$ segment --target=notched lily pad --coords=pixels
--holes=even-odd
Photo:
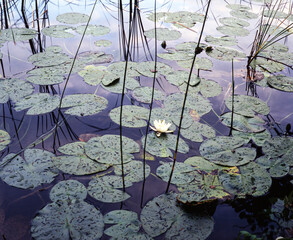
[[[135,99],[141,102],[147,103],[151,103],[152,89],[153,88],[147,87],[140,87],[133,90],[132,95]],[[155,89],[154,90],[154,100],[161,101],[165,99],[165,93],[159,90]]]
[[[0,177],[3,181],[12,186],[24,189],[32,189],[44,183],[49,183],[53,181],[54,177],[58,175],[58,172],[54,166],[52,160],[55,155],[49,152],[43,150],[37,149],[27,149],[24,153],[24,158],[11,153],[4,157],[3,162],[7,162],[7,164],[0,168]]]

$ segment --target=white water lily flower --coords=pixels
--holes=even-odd
[[[168,129],[171,125],[171,123],[166,123],[165,120],[154,120],[154,127],[150,126],[151,129],[156,132],[157,137],[160,137],[161,133],[170,133],[174,131],[172,130],[168,130]]]

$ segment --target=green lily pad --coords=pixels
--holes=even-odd
[[[204,20],[204,15],[201,14],[196,12],[183,11],[179,11],[177,12],[170,12],[166,14],[166,18],[165,22],[168,23],[173,23],[175,27],[181,28],[186,27],[190,28],[192,27],[198,22],[202,23]]]
[[[190,165],[184,163],[178,162],[175,165],[171,181],[172,184],[179,185],[184,185],[189,183],[193,181],[194,179],[194,173],[193,175],[194,168]],[[160,177],[163,181],[168,182],[171,174],[173,162],[168,162],[170,163],[163,163],[158,167],[156,171],[156,175]]]
[[[88,15],[74,12],[69,12],[71,13],[65,13],[57,16],[56,19],[59,22],[67,24],[73,24],[84,23],[88,22],[89,18],[89,16]]]
[[[175,47],[176,50],[180,52],[183,52],[188,53],[194,55],[195,51],[196,46],[197,48],[198,43],[193,41],[188,41],[190,42],[185,42],[177,44]],[[200,43],[199,47],[203,49],[207,47],[207,44],[203,43]]]
[[[16,102],[15,106],[15,110],[17,111],[21,111],[27,109],[29,109],[26,114],[29,115],[36,115],[43,114],[51,112],[59,106],[59,102],[60,100],[59,96],[55,95],[51,95],[47,93],[37,93],[25,97]]]
[[[75,30],[75,28],[70,26],[64,25],[51,25],[47,27],[42,29],[42,32],[45,36],[57,38],[70,38],[74,37],[74,34],[70,33]]]
[[[72,94],[74,95],[69,95],[65,96],[62,102],[62,108],[66,108],[70,107],[69,109],[64,112],[67,114],[77,116],[87,116],[96,114],[107,108],[108,102],[106,98],[92,94]]]
[[[154,77],[155,67],[155,62],[153,61],[149,61],[145,62],[142,62],[138,63],[136,67],[136,71],[140,73],[141,75],[149,77]],[[160,74],[165,75],[165,76],[172,72],[173,72],[173,68],[168,65],[164,63],[158,62],[157,65],[156,72],[157,70],[157,75]]]
[[[157,40],[161,41],[165,41],[176,40],[180,38],[182,34],[179,31],[175,30],[170,30],[167,28],[157,28],[156,30],[157,36]],[[144,32],[144,35],[148,38],[155,38],[155,29],[151,29]]]
[[[138,101],[146,103],[151,103],[152,89],[153,88],[147,87],[141,87],[134,89],[132,93],[132,96]],[[165,93],[159,90],[155,89],[154,90],[154,100],[157,101],[163,101],[165,98]]]
[[[69,203],[65,201],[60,201],[58,202],[50,203],[38,212],[38,215],[32,220],[31,233],[33,238],[37,240],[48,239],[60,239],[67,240],[71,239],[74,240],[83,239],[92,240],[99,239],[103,235],[103,231],[104,227],[103,217],[100,211],[95,208],[94,206],[82,201],[73,202]]]
[[[149,111],[148,109],[141,107],[133,105],[125,105],[127,106],[123,106],[122,119],[122,125],[126,127],[130,127],[134,128],[145,127],[147,124],[146,120],[148,119]],[[120,106],[116,108],[112,109],[109,114],[110,117],[112,121],[119,125],[120,123]]]
[[[229,26],[225,25],[223,26],[219,26],[215,29],[221,33],[225,35],[232,36],[236,36],[243,37],[248,36],[250,32],[246,29],[242,27],[236,26]]]
[[[194,240],[205,239],[209,236],[212,231],[214,223],[211,217],[202,215],[192,214],[187,213],[176,204],[176,194],[172,193],[161,195],[148,202],[141,212],[141,219],[142,225],[146,233],[153,237],[158,236],[166,232],[165,239],[177,239],[175,240],[183,239]]]
[[[203,57],[199,58],[196,58],[194,66],[194,70],[201,70],[208,71],[212,70],[213,64],[211,60],[207,58]],[[192,60],[185,60],[183,61],[177,61],[177,63],[180,67],[191,70],[190,69],[192,64]]]
[[[242,20],[238,18],[228,17],[224,17],[219,19],[219,22],[224,25],[238,28],[248,27],[250,24],[249,22]]]
[[[255,133],[264,131],[266,128],[264,127],[265,121],[259,117],[257,116],[251,117],[247,117],[234,113],[233,116],[233,129],[235,129],[239,131],[246,132]],[[231,127],[231,119],[232,115],[231,112],[228,112],[221,115],[222,123],[228,127]]]
[[[85,200],[85,199],[87,195],[87,190],[85,186],[81,183],[79,181],[73,180],[67,180],[65,181],[61,181],[54,186],[51,190],[50,193],[50,197],[51,201],[56,202],[61,200],[62,201],[74,201],[76,200],[81,201]]]
[[[281,158],[272,158],[269,156],[265,155],[256,159],[256,163],[268,170],[271,177],[274,177],[279,178],[285,176],[289,173],[289,165]]]
[[[61,75],[31,75],[26,78],[26,80],[34,84],[43,85],[53,85],[62,83],[65,79],[65,77]]]
[[[189,76],[189,72],[184,71],[180,70],[178,70],[178,71],[170,73],[171,74],[166,75],[166,79],[172,84],[178,86],[182,85],[183,83],[188,81]],[[190,82],[190,85],[194,86],[195,85],[199,84],[199,83],[201,79],[199,78],[194,74],[192,74]]]
[[[205,41],[210,44],[222,46],[233,46],[237,45],[238,42],[236,38],[234,37],[228,36],[214,37],[210,35],[208,35],[205,37]]]
[[[280,63],[270,60],[264,58],[260,58],[258,57],[251,62],[250,66],[257,71],[263,71],[271,73],[279,72],[285,69],[284,65],[281,63]]]
[[[168,134],[164,134],[159,137],[158,137],[153,132],[149,134],[148,134],[146,146],[146,151],[153,155],[160,157],[173,157],[171,150],[175,150],[176,143],[177,139],[177,135]],[[182,139],[180,138],[178,146],[178,152],[184,153],[185,154],[189,152],[189,147],[186,142]],[[143,136],[141,141],[143,145],[145,141],[145,137]]]
[[[175,61],[181,61],[191,59],[193,59],[194,54],[186,52],[180,51],[170,51],[167,53],[162,53],[158,54],[158,58],[159,57],[166,60]]]
[[[240,166],[246,164],[255,159],[256,155],[256,150],[252,148],[246,147],[241,146],[246,143],[243,139],[235,137],[218,136],[214,138],[208,139],[203,142],[200,147],[200,152],[203,157],[209,160],[214,163],[224,166]]]
[[[233,136],[242,138],[243,140],[247,142],[251,140],[253,140],[253,142],[259,146],[263,146],[265,142],[271,138],[271,135],[269,131],[268,130],[262,131],[264,132],[252,133],[244,132],[233,130],[232,133]]]
[[[49,152],[43,150],[37,149],[27,149],[24,153],[24,160],[21,156],[17,156],[14,154],[9,154],[3,158],[3,162],[9,161],[7,164],[0,168],[0,178],[9,185],[20,188],[25,189],[32,189],[44,183],[49,183],[53,181],[55,176],[59,175],[53,164],[52,160],[55,155]]]
[[[234,113],[249,117],[254,117],[255,113],[259,113],[260,114],[265,115],[269,114],[270,110],[270,109],[267,105],[267,103],[258,98],[252,96],[244,95],[234,95]],[[227,106],[231,111],[232,109],[232,97],[231,97],[225,100],[226,107]]]
[[[191,126],[185,129],[181,129],[181,133],[183,137],[188,139],[194,142],[200,142],[204,141],[203,136],[207,138],[212,138],[216,136],[215,130],[211,127],[205,124],[199,123],[201,122],[193,122]]]
[[[31,84],[19,79],[13,78],[0,79],[0,103],[6,103],[10,99],[14,102],[18,101],[22,98],[33,93],[34,89],[34,88]]]
[[[250,10],[250,7],[240,4],[227,4],[226,7],[233,10]]]
[[[258,14],[256,14],[252,12],[245,10],[240,9],[238,10],[234,10],[230,11],[230,15],[236,18],[238,18],[248,20],[254,19],[258,18]]]
[[[11,140],[9,133],[3,130],[0,130],[0,151],[1,151],[6,148],[7,144],[8,146]]]
[[[219,172],[219,178],[225,190],[232,194],[236,195],[240,197],[244,197],[247,195],[251,195],[255,197],[263,195],[267,193],[272,183],[272,180],[268,172],[262,167],[254,162],[249,162],[251,163],[239,167],[239,173],[232,172],[228,170],[224,170]]]
[[[99,25],[93,25],[89,24],[87,27],[85,34],[85,35],[100,36],[105,35],[109,33],[110,33],[110,28],[105,26]],[[76,32],[82,35],[84,32],[86,25],[81,25],[77,27],[76,28]]]
[[[207,160],[200,156],[192,156],[194,157],[187,158],[184,162],[184,163],[192,166],[196,169],[195,170],[207,172],[211,172],[215,170],[223,168],[224,167],[215,164]]]
[[[99,40],[94,43],[94,44],[99,47],[108,47],[112,45],[112,42],[108,40]]]
[[[109,63],[113,61],[113,55],[109,54],[105,54],[104,52],[100,51],[85,51],[87,52],[83,52],[79,54],[78,54],[77,58],[80,63],[81,61],[84,65],[97,64]],[[107,68],[105,67],[104,67],[105,69]]]
[[[282,19],[286,18],[289,14],[286,13],[281,11],[275,10],[271,10],[265,9],[263,13],[264,18],[265,17],[269,17],[270,18],[272,17],[278,19]]]
[[[140,228],[140,223],[138,219],[137,213],[131,211],[123,210],[115,210],[108,213],[104,216],[104,222],[107,224],[115,224],[115,225],[108,228],[104,231],[105,234],[109,236],[120,238],[120,236],[124,236],[125,237],[131,235],[138,232]]]
[[[123,80],[124,76],[125,69],[126,63],[124,62],[116,62],[111,64],[110,64],[107,69],[110,72],[116,75],[121,77]],[[127,67],[126,76],[129,77],[137,77],[141,75],[141,74],[136,71],[136,70],[138,63],[136,62],[129,62],[127,63]]]
[[[7,41],[26,41],[32,39],[36,36],[37,32],[37,31],[33,29],[23,28],[10,28],[8,29],[3,29],[1,30],[0,41],[6,42]]]
[[[274,88],[278,89],[279,90],[289,92],[293,92],[293,77],[291,77],[283,75],[277,75],[275,76],[271,76],[267,78],[267,80],[268,84]]]
[[[101,137],[95,137],[90,139],[85,146],[85,151],[87,156],[96,161],[100,163],[113,164],[121,164],[120,147],[120,135],[105,135]],[[131,139],[123,136],[122,140],[123,142],[123,153],[124,163],[131,161],[133,157],[130,153],[139,152],[140,149],[138,143]]]
[[[122,177],[118,176],[114,176],[112,175],[110,176],[105,176],[92,179],[89,183],[88,190],[89,195],[90,195],[97,200],[102,202],[111,203],[120,202],[125,200],[129,198],[131,196],[130,195],[123,191],[118,189],[119,188],[123,188],[122,181]],[[125,181],[125,187],[129,187],[133,184],[129,181]]]
[[[239,59],[243,59],[247,56],[242,52],[238,51],[234,49],[222,47],[216,47],[211,51],[207,52],[207,56],[208,55],[213,58],[223,61],[231,61],[236,58]]]
[[[123,76],[122,76],[118,79],[120,80],[115,81],[108,85],[107,86],[103,85],[102,86],[102,87],[110,92],[117,93],[117,94],[121,94],[122,93],[123,85]],[[127,77],[125,80],[125,88],[131,90],[133,90],[139,87],[140,86],[139,82],[135,79],[131,77]]]
[[[143,171],[143,162],[142,162],[134,160],[124,164],[124,173],[125,179],[126,181],[135,182],[139,182],[144,180]],[[114,167],[114,171],[116,175],[122,175],[122,170],[121,165],[115,165]],[[150,167],[147,163],[145,166],[145,177],[146,179],[149,175],[151,171]]]

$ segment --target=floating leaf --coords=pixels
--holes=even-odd
[[[180,38],[182,34],[179,31],[175,30],[170,30],[167,28],[157,28],[156,30],[157,36],[157,40],[161,41],[165,41],[176,40]],[[151,29],[144,32],[144,35],[148,38],[155,38],[155,29]]]
[[[77,59],[85,65],[94,64],[96,64],[109,63],[113,61],[113,55],[109,54],[105,54],[104,52],[98,51],[85,51],[87,52],[83,52],[79,54],[78,53]],[[105,69],[107,68],[105,67],[104,67]]]
[[[194,69],[203,70],[207,71],[212,70],[213,64],[211,60],[207,58],[203,57],[199,58],[196,58],[194,66]],[[177,61],[177,63],[180,67],[188,69],[190,69],[192,64],[192,60],[187,60],[183,61]]]
[[[0,176],[3,181],[12,186],[24,189],[34,188],[44,183],[49,183],[53,181],[55,176],[59,174],[54,167],[52,160],[55,154],[42,150],[38,149],[27,149],[24,153],[24,160],[21,156],[17,156],[14,154],[8,154],[4,159],[3,157],[3,162],[8,162],[0,170]]]
[[[121,94],[122,93],[123,85],[123,77],[122,75],[119,79],[106,86],[104,85],[102,85],[102,87],[110,92]],[[139,87],[140,85],[138,81],[131,77],[127,77],[125,80],[125,88],[130,90],[134,90],[134,89]]]
[[[104,222],[107,224],[116,224],[106,229],[104,233],[109,236],[120,238],[118,237],[122,236],[126,237],[135,233],[139,231],[140,227],[140,223],[138,219],[137,213],[131,211],[123,210],[115,210],[108,213],[104,216]]]
[[[164,53],[158,54],[158,58],[159,57],[163,59],[174,61],[182,61],[184,60],[193,59],[194,54],[186,52],[172,51],[167,52],[169,53]]]
[[[257,71],[263,71],[271,73],[278,72],[282,71],[285,68],[283,64],[278,62],[263,58],[258,57],[251,62],[250,66]]]
[[[125,179],[126,181],[135,182],[139,182],[144,180],[143,171],[143,162],[142,162],[134,160],[124,164],[124,173]],[[122,175],[122,172],[121,165],[115,165],[114,167],[114,171],[116,175]],[[146,179],[149,175],[151,171],[150,166],[147,164],[145,164],[145,177]]]
[[[89,20],[89,16],[88,15],[74,12],[69,12],[71,13],[65,13],[57,16],[56,19],[58,21],[62,23],[68,24],[72,24],[85,23]]]
[[[242,27],[236,26],[229,26],[225,25],[223,26],[219,26],[215,29],[221,33],[225,35],[232,36],[236,36],[243,37],[248,36],[250,32],[246,29]]]
[[[6,148],[7,144],[8,146],[9,144],[11,140],[10,141],[10,137],[9,133],[5,132],[7,131],[1,130],[0,131],[0,151],[1,151]]]
[[[206,98],[209,97],[214,97],[220,95],[222,92],[222,88],[220,84],[212,80],[208,80],[203,78],[200,78],[200,82],[198,85],[190,87],[189,89],[190,93],[196,93],[200,92],[202,96]],[[186,83],[185,85],[183,85],[179,88],[183,91],[185,91],[186,87]]]
[[[224,25],[238,28],[241,27],[239,28],[248,27],[250,24],[246,21],[242,20],[238,18],[228,17],[224,17],[219,19],[219,22]]]
[[[58,84],[62,83],[65,79],[65,77],[61,75],[31,75],[26,78],[26,80],[32,83],[40,85],[51,85]]]
[[[42,29],[42,32],[45,36],[57,38],[71,38],[75,36],[71,32],[76,29],[75,28],[70,26],[62,25],[51,25],[47,27]]]
[[[161,135],[160,137],[157,137],[153,132],[148,135],[146,146],[146,151],[153,155],[160,157],[172,157],[173,155],[171,151],[171,150],[175,150],[177,136],[170,134]],[[180,138],[178,148],[178,152],[184,153],[188,153],[189,151],[189,147],[184,140]],[[145,137],[143,136],[141,141],[143,145],[145,141]]]
[[[31,229],[32,237],[37,240],[50,239],[76,240],[83,239],[92,240],[99,239],[103,234],[104,225],[102,213],[93,206],[83,201],[73,202],[69,203],[65,201],[59,201],[47,205],[39,211],[37,216],[32,220],[32,224]]]
[[[210,35],[207,35],[205,38],[205,40],[206,42],[214,45],[225,46],[233,46],[237,45],[237,39],[234,37],[228,36],[214,37]]]
[[[265,130],[264,123],[265,125],[265,121],[259,117],[257,116],[251,117],[247,117],[234,113],[233,116],[233,129],[244,132],[255,132],[253,133],[261,132]],[[221,114],[222,123],[228,127],[231,127],[231,112],[229,112],[222,115]]]
[[[220,169],[224,167],[214,164],[211,162],[207,160],[202,157],[198,156],[194,156],[185,160],[184,163],[192,166],[197,170],[207,172],[211,172],[217,169]]]
[[[10,99],[14,102],[18,101],[22,98],[26,96],[31,94],[34,90],[33,86],[31,84],[19,79],[13,78],[0,79],[0,103],[5,103]]]
[[[141,87],[134,89],[132,95],[136,100],[142,102],[147,103],[151,103],[152,89],[153,88],[147,87]],[[165,93],[159,90],[155,89],[154,92],[154,100],[161,101],[165,99]]]
[[[110,33],[110,28],[109,28],[105,26],[99,25],[93,25],[89,24],[87,27],[85,34],[87,35],[98,36],[106,35],[106,34]],[[86,25],[81,25],[77,27],[76,28],[76,32],[82,35],[84,32]]]
[[[126,127],[132,127],[134,128],[145,127],[147,124],[146,120],[148,119],[149,110],[145,108],[133,105],[125,105],[127,106],[123,106],[122,119],[122,125]],[[115,122],[116,124],[120,124],[120,106],[116,108],[112,109],[109,114],[111,120]]]
[[[259,113],[260,114],[265,115],[269,114],[270,110],[270,109],[267,105],[267,103],[258,98],[252,96],[244,95],[234,95],[234,109],[233,107],[234,113],[249,117],[254,117],[255,113]],[[227,106],[231,111],[232,109],[232,97],[231,97],[225,100],[226,107]]]
[[[115,164],[121,164],[120,145],[120,135],[103,135],[105,136],[91,138],[87,143],[85,147],[85,151],[87,156],[96,161],[100,163]],[[130,153],[139,152],[139,145],[133,140],[129,138],[123,136],[122,140],[123,142],[124,163],[131,161],[133,157]]]
[[[122,188],[123,186],[122,181],[122,177],[118,176],[114,176],[112,175],[110,176],[105,176],[92,179],[89,183],[88,190],[89,195],[98,200],[98,201],[110,203],[120,202],[125,200],[129,198],[131,196],[128,194],[116,188]],[[132,183],[128,181],[125,181],[125,187],[129,187],[133,184]]]
[[[181,133],[183,137],[188,139],[194,142],[200,142],[204,141],[203,136],[207,138],[211,138],[216,136],[215,131],[213,128],[205,124],[203,124],[199,122],[193,122],[191,126],[185,129],[181,129]]]
[[[233,10],[249,10],[251,9],[247,6],[240,4],[227,4],[226,7]]]
[[[234,10],[230,11],[230,15],[234,17],[248,20],[254,19],[258,18],[258,14],[256,14],[252,12],[245,10],[240,9],[238,10]]]
[[[67,180],[65,181],[61,181],[58,183],[51,189],[50,194],[50,198],[53,202],[62,201],[69,201],[69,200],[73,202],[77,200],[78,201],[86,200],[85,199],[87,195],[87,190],[85,186],[81,183],[79,181],[73,180]]]
[[[198,44],[197,42],[189,41],[190,42],[185,42],[177,44],[175,47],[176,50],[182,52],[188,53],[194,55],[195,51],[196,48]],[[207,47],[208,46],[204,43],[200,43],[199,47],[203,49]]]
[[[269,173],[271,177],[275,177],[279,178],[285,176],[289,173],[289,168],[288,163],[287,163],[281,158],[272,158],[269,156],[265,155],[261,157],[256,159],[256,163],[257,163],[264,168],[269,170]]]
[[[107,69],[110,72],[118,76],[121,76],[122,80],[124,77],[124,75],[126,63],[124,62],[116,62],[111,64],[110,64]],[[127,67],[126,76],[129,77],[135,77],[140,76],[140,72],[139,74],[136,70],[138,64],[137,62],[133,62],[129,61],[128,63],[127,61]]]
[[[189,183],[193,181],[194,179],[194,173],[193,175],[194,168],[190,165],[184,163],[178,162],[175,165],[172,176],[171,183],[177,185],[184,185]],[[163,181],[168,182],[171,174],[172,168],[173,163],[171,162],[169,163],[163,163],[158,167],[156,171],[156,175],[160,177]]]
[[[99,40],[94,43],[94,44],[99,47],[108,47],[112,45],[112,42],[108,40]]]
[[[183,83],[188,81],[189,76],[189,72],[178,70],[178,71],[170,73],[167,76],[166,74],[166,79],[172,84],[178,86],[182,85]],[[201,79],[194,74],[192,74],[190,82],[190,85],[194,86],[195,85],[199,84],[199,83]]]
[[[256,149],[250,148],[241,146],[246,143],[243,139],[235,137],[218,136],[214,138],[208,139],[203,142],[200,147],[200,152],[203,157],[209,160],[214,163],[225,166],[240,166],[254,160],[256,156]]]
[[[154,77],[155,67],[155,62],[153,61],[150,61],[146,62],[142,62],[138,63],[136,67],[136,71],[140,73],[141,75],[149,77]],[[164,63],[158,62],[157,65],[156,72],[157,70],[157,75],[159,74],[166,75],[172,72],[173,72],[173,68],[168,65]]]
[[[240,197],[244,197],[247,195],[251,195],[255,197],[263,195],[267,193],[272,183],[272,179],[266,170],[262,167],[254,162],[249,162],[251,163],[239,167],[239,173],[230,172],[229,170],[224,170],[219,172],[219,178],[225,190],[232,194],[236,195]]]
[[[21,111],[26,109],[30,109],[27,111],[27,115],[36,115],[43,114],[51,112],[59,106],[59,102],[60,100],[59,96],[55,95],[51,95],[47,93],[35,93],[37,94],[30,95],[23,98],[17,102],[16,102],[15,106],[15,110],[17,111]]]
[[[262,146],[267,139],[268,141],[271,137],[271,135],[269,131],[268,130],[262,131],[264,132],[252,133],[244,132],[233,130],[232,133],[233,136],[242,138],[243,140],[247,142],[251,140],[253,140],[253,142],[259,146]]]
[[[216,47],[211,51],[207,52],[207,56],[208,55],[213,58],[223,61],[232,61],[232,59],[237,58],[244,58],[247,56],[242,52],[238,51],[234,49],[222,47]]]
[[[161,195],[148,202],[141,212],[141,220],[144,229],[150,236],[155,237],[160,235],[166,232],[165,239],[187,239],[194,240],[205,239],[209,236],[212,231],[213,227],[213,221],[211,217],[191,214],[184,212],[181,208],[176,205],[176,194],[171,193]]]
[[[65,113],[70,115],[81,116],[87,116],[96,114],[100,112],[106,108],[108,104],[108,102],[106,98],[92,94],[72,94],[74,95],[69,95],[65,96],[62,102],[62,108],[66,108],[70,107],[70,109],[66,110]]]
[[[33,29],[23,28],[10,28],[8,29],[2,29],[1,31],[0,38],[0,42],[3,41],[3,42],[8,41],[26,41],[32,39],[36,36],[37,32],[37,31]]]
[[[293,77],[291,77],[283,75],[277,75],[275,76],[271,76],[267,78],[267,80],[268,84],[274,88],[278,89],[279,90],[289,92],[293,92]]]

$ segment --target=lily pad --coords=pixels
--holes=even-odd
[[[109,54],[105,54],[104,52],[100,51],[86,51],[79,54],[78,54],[77,58],[79,62],[83,63],[85,65],[94,64],[98,64],[109,63],[113,61],[113,55]],[[107,68],[105,67],[104,67],[105,69]]]
[[[256,155],[256,150],[252,148],[246,147],[241,146],[246,143],[243,139],[235,137],[218,136],[218,137],[213,138],[205,140],[201,145],[199,150],[202,156],[207,159],[214,163],[224,166],[240,166],[246,164],[255,159]]]
[[[188,53],[194,55],[196,47],[197,47],[198,43],[193,41],[188,41],[190,42],[185,42],[177,44],[175,47],[176,50],[180,52],[183,52]],[[203,43],[200,43],[199,47],[203,49],[207,47],[207,44]]]
[[[207,160],[200,156],[192,156],[194,157],[187,158],[184,162],[184,163],[192,166],[196,169],[195,170],[202,172],[211,172],[218,169],[222,169],[224,167],[215,164]]]
[[[22,98],[33,93],[34,89],[34,88],[31,84],[19,79],[13,78],[0,79],[0,103],[6,103],[10,99],[14,102],[18,101]]]
[[[238,18],[228,17],[223,17],[225,18],[220,18],[219,21],[221,24],[228,26],[239,28],[248,27],[250,25],[249,22],[242,20]]]
[[[271,135],[269,131],[268,130],[262,131],[264,132],[252,133],[244,132],[233,130],[232,133],[233,136],[242,138],[244,140],[247,142],[251,140],[253,140],[253,142],[259,146],[263,146],[265,142],[271,138]]]
[[[88,22],[89,18],[89,16],[88,15],[74,12],[69,12],[71,13],[65,13],[57,16],[56,19],[58,21],[62,23],[69,24],[73,24],[84,23]]]
[[[248,36],[250,32],[246,29],[242,27],[236,26],[231,26],[223,25],[225,26],[220,26],[216,28],[219,32],[225,35],[232,36],[236,36],[243,37]]]
[[[234,95],[234,113],[249,117],[254,117],[255,113],[259,113],[260,114],[265,115],[269,114],[270,110],[270,109],[265,102],[258,98],[252,96],[244,95]],[[232,109],[232,97],[231,97],[225,100],[226,107],[227,106],[231,111]]]
[[[231,61],[236,58],[239,59],[243,59],[247,56],[242,52],[238,51],[234,49],[222,47],[216,47],[212,49],[212,51],[207,52],[207,56],[208,55],[213,58],[223,61]]]
[[[124,76],[124,75],[126,63],[121,61],[122,62],[116,62],[109,65],[107,69],[110,72],[116,75],[121,77],[123,80]],[[133,62],[129,61],[127,64],[127,68],[126,75],[128,77],[135,77],[140,76],[140,72],[139,74],[136,70],[138,64],[137,62]]]
[[[265,121],[259,117],[257,116],[251,117],[247,117],[234,113],[233,116],[233,129],[244,132],[255,133],[264,131],[266,128],[264,127]],[[231,127],[231,119],[232,115],[231,112],[229,112],[222,115],[221,114],[222,123],[228,127]]]
[[[127,106],[123,106],[122,119],[122,125],[126,127],[130,127],[134,128],[145,127],[147,124],[146,120],[148,119],[149,110],[145,108],[133,105],[125,105]],[[119,125],[120,123],[120,106],[116,108],[112,109],[109,114],[110,117],[112,121]]]
[[[91,195],[91,196],[99,201],[109,203],[121,202],[129,198],[131,196],[130,195],[123,191],[118,189],[119,188],[123,188],[122,179],[123,178],[119,176],[115,176],[111,175],[112,176],[108,176],[98,177],[93,179],[89,182],[88,191],[89,195]],[[129,187],[133,184],[132,183],[128,181],[125,181],[125,187]]]
[[[146,146],[146,151],[153,155],[160,157],[173,157],[171,150],[175,150],[176,143],[177,139],[177,135],[168,134],[162,135],[158,138],[153,132],[149,134],[148,135]],[[189,147],[186,142],[182,139],[180,137],[178,148],[178,152],[184,153],[185,154],[189,152]],[[145,141],[145,137],[143,136],[141,141],[143,145]]]
[[[9,41],[26,41],[32,39],[36,36],[37,32],[37,31],[33,29],[23,28],[11,28],[7,29],[3,29],[1,30],[0,41],[4,41],[2,42]]]
[[[196,58],[194,66],[194,70],[201,70],[208,71],[212,70],[213,64],[211,60],[205,57],[200,57],[202,58]],[[191,70],[190,69],[192,64],[192,60],[185,60],[183,61],[177,61],[177,63],[180,67]]]
[[[152,89],[153,88],[147,87],[141,87],[134,89],[132,93],[132,96],[138,101],[146,103],[151,103]],[[161,101],[165,99],[165,93],[159,90],[155,89],[154,92],[154,100],[157,101]]]
[[[70,26],[64,25],[51,25],[47,27],[42,29],[42,32],[45,36],[57,38],[71,38],[75,36],[71,32],[76,29],[75,28]]]
[[[250,10],[250,7],[240,4],[227,4],[226,7],[233,10]]]
[[[9,144],[11,140],[10,141],[10,137],[9,133],[3,130],[0,130],[0,151],[1,151],[6,148],[7,144],[8,146]]]
[[[214,97],[220,95],[222,92],[222,88],[220,84],[215,81],[207,79],[201,78],[200,77],[200,82],[198,85],[190,87],[189,90],[194,93],[199,92],[200,92],[202,96],[206,98],[210,97]],[[184,90],[183,87],[187,87],[182,85],[182,91]]]
[[[179,31],[175,30],[170,30],[167,28],[157,28],[156,30],[157,36],[157,40],[161,41],[165,41],[176,40],[180,38],[182,34]],[[151,29],[144,32],[144,35],[148,38],[155,38],[155,29]]]
[[[153,237],[159,236],[167,231],[164,239],[177,239],[175,240],[183,239],[194,240],[205,239],[209,236],[212,231],[214,222],[211,217],[194,214],[189,214],[183,211],[176,203],[176,194],[173,193],[169,194],[164,194],[159,196],[148,202],[141,212],[141,221],[144,229],[146,233]]]
[[[251,163],[239,167],[239,173],[231,172],[227,170],[220,171],[219,178],[225,190],[232,194],[236,195],[240,197],[244,197],[247,195],[251,195],[255,197],[263,195],[267,193],[272,183],[272,180],[268,172],[262,167],[254,162],[249,162]]]
[[[268,59],[258,57],[251,62],[250,66],[257,71],[263,71],[271,73],[279,72],[285,69],[284,65],[281,63],[276,62]]]
[[[105,35],[109,33],[110,33],[110,28],[105,26],[99,25],[93,25],[89,24],[87,27],[85,34],[85,35],[100,36]],[[77,27],[76,28],[76,32],[82,35],[84,32],[86,25],[81,25]]]
[[[194,179],[194,174],[192,173],[195,169],[190,165],[184,163],[178,162],[175,165],[171,181],[172,184],[179,185],[184,185],[189,183],[193,181]],[[156,175],[160,177],[163,181],[168,182],[171,174],[173,162],[168,162],[170,163],[163,163],[158,167],[156,171]]]
[[[72,94],[74,95],[69,95],[65,96],[62,102],[62,108],[66,108],[70,107],[70,109],[66,110],[65,113],[70,115],[81,116],[87,116],[96,114],[107,108],[108,102],[106,98],[92,94]]]
[[[153,61],[149,61],[145,62],[142,62],[138,63],[136,67],[136,71],[140,73],[141,75],[149,77],[154,77],[155,67],[155,62]],[[156,72],[157,70],[157,75],[160,74],[165,75],[165,76],[173,71],[172,67],[164,63],[158,62],[157,65]]]
[[[123,85],[123,76],[118,79],[120,80],[115,81],[108,85],[107,86],[103,85],[102,86],[102,87],[110,92],[117,93],[117,94],[121,94],[122,93]],[[125,88],[131,90],[133,90],[139,87],[140,85],[138,81],[131,77],[127,77],[125,80]]]
[[[43,114],[51,112],[59,106],[59,102],[60,100],[59,96],[55,95],[51,95],[47,93],[35,93],[37,94],[30,95],[23,98],[17,102],[16,102],[15,106],[15,110],[17,111],[21,111],[27,109],[29,109],[26,114],[29,115],[36,115]]]
[[[258,14],[245,10],[240,9],[238,10],[234,10],[230,11],[230,15],[237,18],[248,20],[254,19],[258,18]]]
[[[211,127],[205,124],[203,124],[199,122],[193,122],[191,126],[185,129],[181,129],[181,133],[183,137],[188,139],[194,142],[200,142],[204,141],[203,136],[207,138],[212,138],[216,136],[215,130]]]
[[[237,39],[234,37],[228,36],[214,37],[210,35],[208,35],[205,37],[205,41],[210,44],[222,46],[233,46],[237,45]]]
[[[17,156],[14,154],[9,154],[3,158],[3,162],[9,162],[0,169],[0,178],[9,185],[20,188],[25,189],[32,189],[44,183],[49,183],[53,181],[54,177],[58,175],[58,173],[53,164],[52,160],[55,155],[49,152],[43,150],[37,149],[27,149],[24,153],[24,160],[21,156]]]
[[[112,45],[112,42],[108,40],[99,40],[94,43],[94,44],[99,47],[108,47]]]
[[[139,182],[144,180],[143,171],[143,162],[142,162],[134,160],[124,164],[124,172],[125,180],[127,181],[134,182]],[[115,165],[114,167],[114,171],[116,175],[122,175],[122,170],[121,165]],[[149,175],[151,171],[150,167],[147,163],[145,166],[145,177],[147,178]]]
[[[53,202],[62,201],[77,201],[75,200],[81,201],[85,200],[85,199],[87,195],[87,190],[85,186],[81,183],[79,181],[73,180],[67,180],[65,181],[61,181],[58,183],[51,189],[50,194],[50,198]]]
[[[48,239],[57,239],[70,240],[68,239],[76,240],[83,239],[92,240],[99,239],[103,235],[103,231],[104,227],[103,217],[100,211],[95,208],[94,206],[82,201],[73,202],[69,203],[65,201],[59,201],[47,205],[42,209],[38,213],[38,214],[32,221],[31,233],[33,238],[37,240]]]
[[[170,73],[171,74],[166,75],[166,79],[172,84],[178,86],[182,85],[183,83],[188,81],[189,76],[189,72],[178,70],[178,71]],[[194,86],[198,84],[200,84],[199,83],[201,79],[199,78],[194,74],[192,74],[190,82],[190,85]]]
[[[278,89],[279,90],[289,92],[293,92],[293,77],[291,77],[283,75],[275,75],[277,76],[272,76],[267,78],[267,80],[268,84],[274,88]]]
[[[26,80],[34,84],[43,85],[53,85],[62,83],[65,79],[65,77],[61,75],[31,75],[26,78]]]
[[[271,177],[274,177],[279,178],[285,176],[289,173],[289,165],[281,158],[272,158],[269,156],[267,154],[256,159],[256,163],[268,170]]]
[[[162,53],[158,54],[158,58],[159,57],[163,59],[173,61],[181,61],[191,59],[193,58],[194,54],[186,52],[180,51],[170,51],[167,53]]]
[[[122,236],[126,237],[133,234],[138,232],[140,228],[140,223],[138,219],[137,213],[131,211],[123,210],[115,210],[108,213],[104,216],[104,222],[107,224],[115,224],[115,225],[108,228],[104,231],[105,234],[109,236],[120,238],[120,236]]]

